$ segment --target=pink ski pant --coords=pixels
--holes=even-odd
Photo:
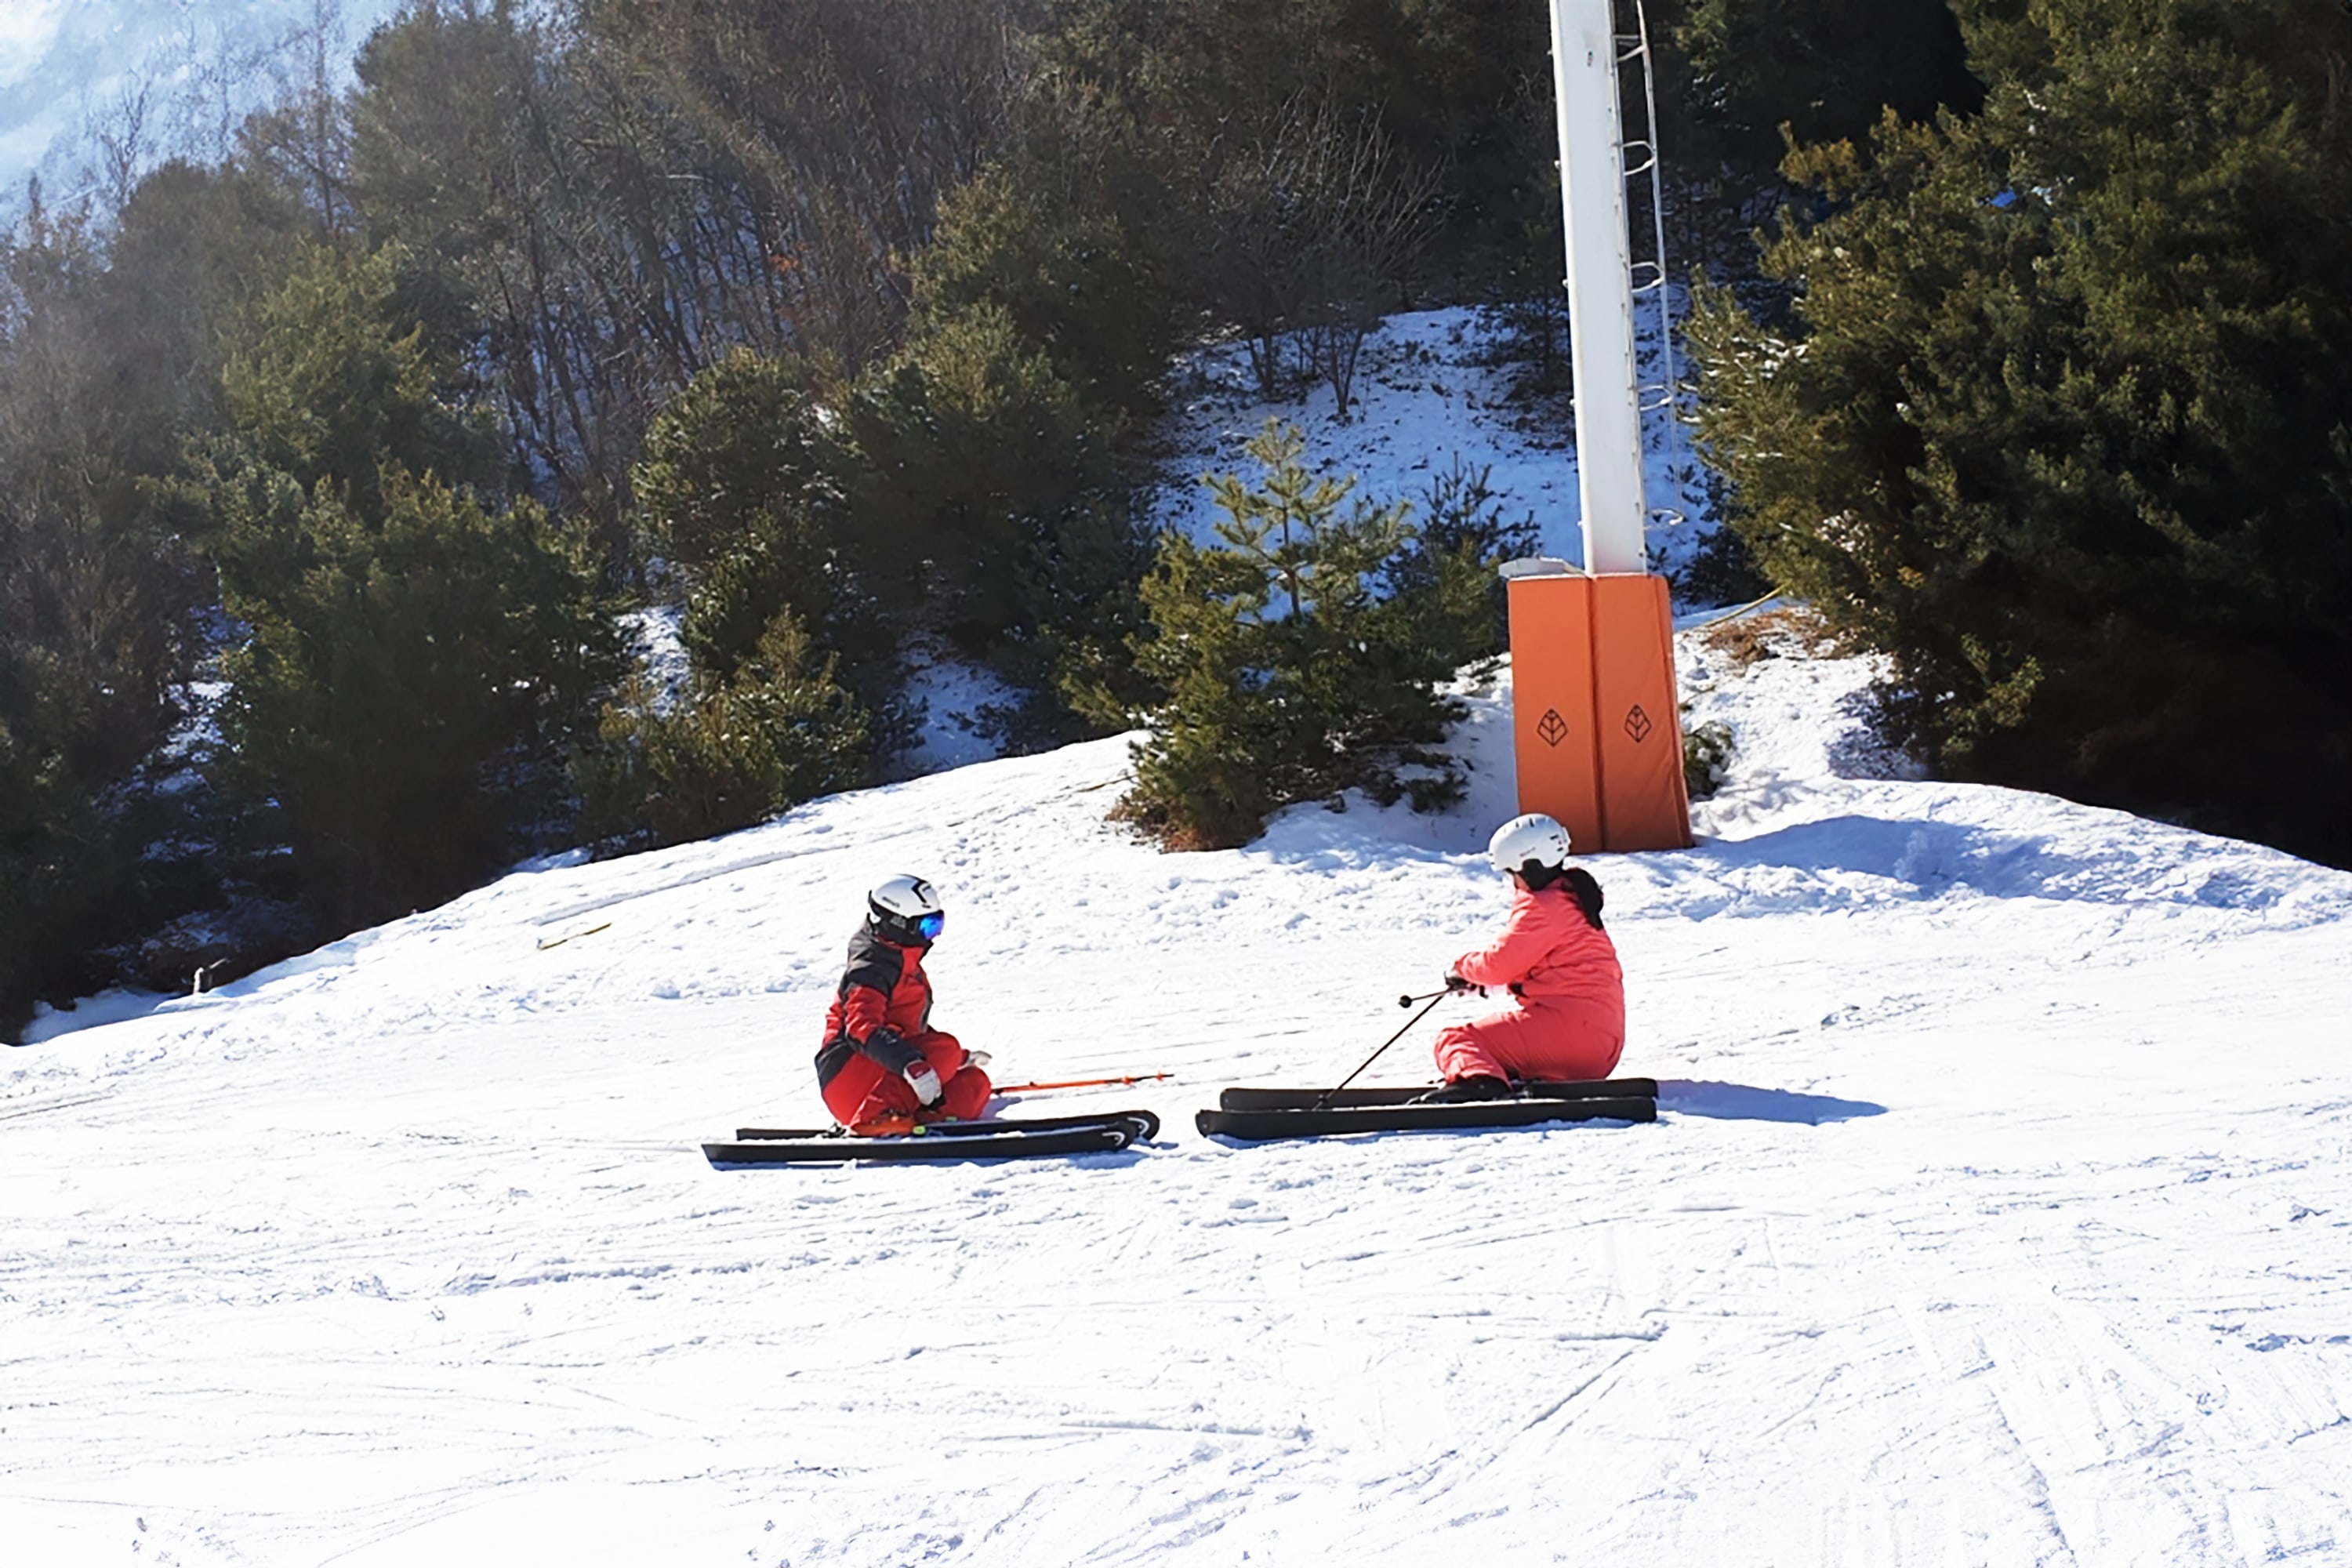
[[[1622,1039],[1573,1004],[1549,1004],[1539,999],[1517,1003],[1506,1010],[1444,1028],[1436,1038],[1433,1054],[1439,1070],[1448,1083],[1470,1076],[1545,1080],[1594,1079],[1608,1077],[1622,1055]]]

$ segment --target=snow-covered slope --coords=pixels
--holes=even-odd
[[[2346,1027],[2352,878],[2265,851],[2035,795],[1839,773],[1856,663],[1782,658],[1738,670],[1690,637],[1683,674],[1697,716],[1733,723],[1743,748],[1693,851],[1598,859],[1632,993],[1630,1070],[1666,1079],[1658,1124],[1228,1147],[1193,1135],[1188,1114],[1229,1081],[1329,1082],[1402,1022],[1395,994],[1433,981],[1504,901],[1475,850],[1508,800],[1507,730],[1489,692],[1465,730],[1478,790],[1462,814],[1296,811],[1246,851],[1165,858],[1104,823],[1126,760],[1119,741],[979,765],[809,805],[766,827],[661,855],[533,870],[201,999],[10,1053],[0,1064],[0,1533],[9,1563],[441,1564],[490,1560],[687,1563],[1502,1563],[2172,1565],[2352,1560],[2352,1078]],[[1040,1165],[712,1172],[694,1145],[739,1123],[814,1117],[809,1058],[864,886],[900,868],[928,871],[949,889],[939,1018],[1014,1077],[1169,1069],[1145,1091],[1037,1096],[1026,1110],[1140,1100],[1169,1119],[1152,1148]],[[1425,1078],[1427,1025],[1370,1076]]]

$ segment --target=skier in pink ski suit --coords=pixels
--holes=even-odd
[[[1622,971],[1612,943],[1601,924],[1601,889],[1587,871],[1568,867],[1569,835],[1554,818],[1534,813],[1505,825],[1490,842],[1490,861],[1510,878],[1514,891],[1507,924],[1492,943],[1457,957],[1446,980],[1454,989],[1507,989],[1511,1002],[1502,1010],[1440,1031],[1433,1054],[1447,1086],[1437,1093],[1445,1100],[1496,1099],[1509,1092],[1511,1080],[1590,1079],[1606,1078],[1620,1059],[1626,1027]]]

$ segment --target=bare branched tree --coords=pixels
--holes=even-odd
[[[152,78],[135,69],[118,82],[110,97],[85,117],[83,138],[95,165],[85,171],[85,181],[107,212],[120,212],[157,154],[153,124],[157,95]]]
[[[1259,132],[1229,146],[1206,181],[1202,249],[1213,295],[1240,331],[1262,392],[1272,396],[1280,384],[1284,343],[1297,342],[1308,369],[1332,386],[1344,419],[1350,406],[1355,369],[1363,340],[1386,310],[1409,302],[1412,272],[1438,230],[1440,172],[1408,163],[1386,132],[1379,111],[1346,110],[1326,93],[1299,92],[1287,100]]]
[[[762,209],[787,231],[783,265],[793,275],[796,334],[848,369],[864,364],[895,342],[905,305],[902,258],[929,240],[940,195],[971,178],[1006,145],[1023,85],[1018,22],[1036,6],[1029,0],[812,0],[783,6],[760,0],[619,0],[601,9],[596,33],[664,79],[704,141],[761,186]]]
[[[1301,324],[1309,364],[1334,392],[1339,419],[1349,418],[1355,373],[1364,339],[1388,310],[1411,305],[1412,271],[1437,232],[1441,183],[1436,168],[1412,165],[1400,154],[1376,110],[1344,116],[1325,106],[1316,117],[1308,143],[1307,180],[1316,222],[1302,264],[1306,285]]]

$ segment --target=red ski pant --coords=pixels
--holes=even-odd
[[[1473,1076],[1542,1080],[1597,1079],[1608,1077],[1622,1055],[1622,1037],[1574,1003],[1538,1001],[1519,1000],[1503,1011],[1444,1028],[1437,1037],[1433,1052],[1437,1067],[1447,1082]]]
[[[908,1040],[920,1051],[942,1082],[941,1099],[930,1108],[921,1108],[909,1083],[861,1053],[851,1056],[822,1093],[827,1107],[843,1124],[851,1126],[887,1117],[918,1116],[919,1120],[971,1120],[981,1115],[993,1089],[991,1081],[982,1068],[966,1065],[966,1051],[955,1037],[940,1031],[927,1031]]]

